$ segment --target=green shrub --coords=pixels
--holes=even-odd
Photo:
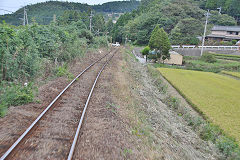
[[[7,104],[3,102],[1,102],[0,107],[0,117],[2,117],[6,115],[7,111]]]
[[[221,133],[221,129],[220,131],[219,127],[213,125],[209,123],[208,123],[204,125],[200,132],[200,136],[203,140],[207,140],[207,141],[209,140],[215,143],[215,142],[217,138]]]
[[[102,37],[98,36],[100,37],[94,37],[93,43],[93,47],[96,48],[103,47],[107,47],[108,45],[108,40],[106,36],[100,36]]]
[[[0,94],[1,95],[0,100],[0,115],[3,116],[5,115],[8,107],[10,106],[14,106],[26,104],[34,101],[34,93],[36,92],[36,88],[34,88],[33,83],[30,83],[25,86],[23,86],[18,84],[8,83],[10,84],[4,83],[1,85],[1,89]]]
[[[203,54],[203,56],[201,58],[202,61],[209,63],[213,63],[217,62],[216,57],[215,59],[214,55],[207,53]]]
[[[141,51],[142,55],[148,55],[150,50],[150,48],[151,47],[147,46]]]
[[[191,37],[189,40],[189,44],[192,45],[197,45],[201,42],[200,41],[199,39],[195,37]]]
[[[217,147],[226,157],[230,157],[234,151],[235,152],[238,148],[238,144],[232,139],[225,136],[222,136],[218,139],[217,139],[216,143]]]
[[[74,78],[73,74],[68,71],[67,66],[65,63],[63,66],[60,66],[56,68],[56,75],[59,77],[65,76],[69,78],[69,79],[73,79]]]
[[[232,40],[232,45],[237,45],[235,44],[239,41],[235,40]]]
[[[170,96],[168,96],[167,98],[166,96],[165,102],[167,105],[168,106],[174,109],[178,109],[180,102],[180,100],[178,98]]]

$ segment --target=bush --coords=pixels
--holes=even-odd
[[[221,131],[218,127],[208,123],[204,125],[200,132],[200,136],[203,140],[207,140],[207,141],[209,140],[213,142],[215,142],[219,134],[220,136],[221,132]]]
[[[63,66],[57,67],[56,71],[56,75],[59,77],[65,76],[69,78],[69,79],[73,79],[74,78],[73,74],[68,71],[67,66],[65,63]]]
[[[148,55],[150,50],[150,48],[151,47],[147,46],[141,51],[142,55]]]
[[[202,61],[209,63],[213,63],[217,62],[216,57],[215,59],[214,55],[207,53],[205,53],[201,58]]]
[[[10,83],[11,84],[4,83],[1,85],[1,89],[0,93],[1,97],[0,98],[0,115],[3,116],[6,114],[6,111],[9,106],[14,106],[26,104],[32,102],[33,102],[34,98],[35,88],[33,87],[33,83],[29,83],[28,85],[24,86],[16,84]]]
[[[201,42],[200,41],[199,39],[195,37],[191,37],[189,40],[189,44],[192,45],[197,45]]]
[[[218,140],[217,138],[216,144],[218,148],[226,157],[230,157],[234,151],[235,152],[238,148],[238,144],[232,139],[225,136],[221,136]]]
[[[100,36],[98,37],[94,37],[93,43],[93,47],[96,48],[103,47],[107,47],[108,45],[108,38],[104,36]]]
[[[235,40],[232,40],[232,45],[237,45],[235,44],[239,41]]]

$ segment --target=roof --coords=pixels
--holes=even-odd
[[[212,29],[212,31],[229,31],[240,32],[240,26],[214,26]]]

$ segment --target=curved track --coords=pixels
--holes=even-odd
[[[32,159],[45,158],[49,159],[49,157],[41,157],[40,153],[39,157],[35,157],[31,155],[37,150],[38,146],[38,142],[44,143],[43,139],[46,140],[46,135],[48,135],[47,138],[52,139],[51,140],[55,138],[55,148],[63,148],[55,152],[60,153],[60,156],[50,156],[56,159],[66,159],[70,160],[72,158],[79,133],[87,108],[89,102],[95,86],[97,81],[105,67],[112,58],[117,51],[117,48],[115,50],[106,54],[102,57],[90,65],[86,68],[71,81],[62,91],[46,108],[27,129],[15,142],[0,159],[0,160],[9,159],[27,159]],[[80,103],[80,107],[72,106],[76,108],[71,111],[71,116],[64,116],[68,118],[66,119],[63,118],[59,120],[58,114],[55,112],[63,112],[62,115],[66,115],[69,110],[69,104],[67,107],[63,105],[69,97],[70,96],[66,94],[71,94],[75,96],[76,101],[76,96],[75,92],[79,91],[78,87],[84,88],[81,92],[85,95],[89,90],[91,88],[90,93],[89,93],[84,106]],[[88,84],[89,84],[94,80],[92,87],[86,87],[82,87],[80,82],[74,83],[80,79],[84,79],[81,81],[89,81]],[[62,132],[61,128],[57,128],[58,124],[62,119],[61,126],[65,125],[64,128],[72,128],[62,135],[57,132]],[[70,125],[65,123],[68,122],[73,118],[72,115],[76,118],[75,122]],[[91,78],[85,77],[87,78],[82,77],[87,72],[89,73]],[[49,127],[53,130],[56,125],[55,131],[47,133]],[[81,101],[85,101],[84,95],[82,96]],[[90,70],[94,65],[95,69],[91,69],[92,71],[91,73]],[[57,115],[57,118],[50,118],[55,116],[53,115]],[[78,85],[77,87],[73,87],[73,84]],[[75,135],[71,134],[76,131]],[[43,121],[41,125],[39,121]],[[77,125],[76,121],[80,121]],[[41,132],[45,132],[44,134],[40,134]],[[55,134],[59,134],[57,138]],[[95,78],[96,72],[97,74],[96,78]],[[58,131],[56,132],[56,127]],[[56,121],[56,123],[52,122]],[[72,92],[74,93],[67,93]],[[99,70],[99,72],[96,71]],[[45,144],[48,145],[48,143]]]

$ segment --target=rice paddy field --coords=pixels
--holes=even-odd
[[[188,70],[167,68],[158,68],[162,75],[195,107],[202,112],[202,114],[215,124],[225,131],[229,135],[235,137],[240,145],[240,80],[235,79],[230,77],[214,73]]]
[[[240,78],[240,72],[233,72],[225,71],[221,71],[221,73],[232,76],[238,78]]]

